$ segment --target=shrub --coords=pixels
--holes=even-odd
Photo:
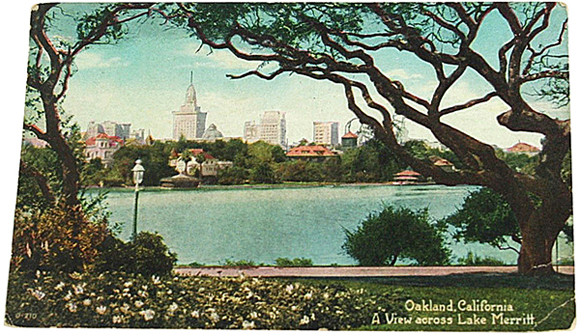
[[[382,211],[378,213],[372,213],[353,231],[345,230],[346,239],[342,247],[348,255],[355,259],[363,266],[369,266],[394,265],[398,259],[405,259],[416,262],[420,265],[443,265],[448,263],[450,252],[444,243],[443,234],[439,228],[430,222],[427,209],[413,211],[407,208],[396,208],[385,205]]]
[[[313,266],[313,263],[311,259],[301,258],[294,258],[296,259],[291,260],[287,258],[278,258],[274,261],[276,262],[276,266],[283,267],[306,267]]]
[[[465,257],[458,259],[458,265],[475,266],[501,266],[506,265],[504,261],[491,257],[482,257],[477,255],[470,251]]]
[[[43,209],[17,209],[15,217],[12,257],[11,262],[14,270],[35,272],[37,270],[51,271],[51,270],[68,272],[81,271],[96,259],[98,251],[97,246],[101,244],[107,235],[106,217],[98,220],[89,220],[80,208],[70,208],[63,205],[57,205]]]
[[[171,252],[164,242],[162,236],[156,233],[144,232],[139,232],[135,243],[131,242],[127,243],[113,236],[108,236],[99,248],[100,253],[99,257],[94,266],[97,272],[110,271],[119,271],[131,273],[141,274],[145,276],[156,275],[161,276],[170,274],[177,259],[176,254]]]
[[[35,278],[22,277],[13,272],[10,277],[6,313],[6,324],[27,327],[185,328],[256,329],[348,329],[370,324],[374,313],[393,312],[403,316],[407,314],[403,307],[406,298],[393,291],[383,295],[372,295],[363,289],[355,290],[337,284],[325,285],[313,285],[281,280],[237,277],[190,277],[162,278],[113,272],[104,272],[99,275],[79,274],[65,275],[39,272]]]

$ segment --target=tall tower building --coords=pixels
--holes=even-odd
[[[287,145],[286,142],[286,125],[285,112],[275,111],[267,111],[262,115],[259,127],[259,139],[271,144],[275,145],[279,145],[286,150]]]
[[[187,89],[184,104],[182,104],[179,111],[173,111],[173,140],[179,140],[183,135],[187,140],[202,139],[205,129],[207,114],[206,112],[202,112],[200,107],[197,104],[196,92],[193,83],[193,71],[191,75],[190,85]]]
[[[334,146],[339,144],[339,123],[331,121],[329,122],[313,122],[313,142],[323,145],[330,145]]]

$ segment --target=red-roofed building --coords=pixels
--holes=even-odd
[[[526,143],[520,142],[518,142],[518,143],[507,149],[506,150],[507,152],[512,153],[522,153],[531,156],[539,153],[540,149],[532,145]]]
[[[100,158],[102,163],[106,166],[110,166],[113,161],[113,154],[120,148],[124,145],[124,141],[120,137],[116,136],[109,136],[103,133],[99,133],[96,137],[92,137],[86,140],[85,145],[85,156],[87,160],[90,160]]]
[[[323,161],[328,158],[333,157],[338,155],[334,152],[323,146],[319,145],[313,145],[309,146],[307,145],[291,148],[286,155],[286,156],[292,159],[314,160],[319,161]]]
[[[423,181],[423,177],[420,173],[410,170],[406,170],[395,174],[394,179],[394,180],[396,184],[412,184],[418,182]]]

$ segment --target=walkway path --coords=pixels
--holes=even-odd
[[[178,268],[174,271],[180,275],[232,276],[238,276],[242,274],[251,277],[389,277],[412,276],[439,276],[474,273],[517,273],[517,266],[456,266],[422,267],[407,266],[395,267],[275,267],[210,267]],[[559,266],[557,272],[570,275],[574,273],[574,266]]]

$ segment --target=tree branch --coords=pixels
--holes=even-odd
[[[446,108],[442,110],[438,113],[442,116],[449,114],[472,107],[478,104],[486,102],[490,100],[498,95],[497,92],[491,92],[483,96],[483,97],[471,100],[465,103]]]

